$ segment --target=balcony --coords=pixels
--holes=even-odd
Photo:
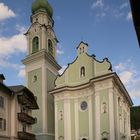
[[[19,131],[18,134],[18,139],[23,140],[36,140],[35,135],[30,133],[24,132]]]
[[[34,118],[25,113],[21,112],[22,113],[18,113],[18,120],[22,122],[24,122],[31,125],[36,123],[36,118]]]
[[[29,101],[26,97],[22,95],[18,95],[18,102],[23,105],[25,105],[29,104]]]

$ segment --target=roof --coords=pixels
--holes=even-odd
[[[32,13],[34,14],[40,11],[47,12],[50,17],[52,17],[53,13],[53,10],[51,6],[48,2],[47,0],[35,0],[32,5]]]
[[[3,74],[0,74],[0,79],[5,80],[5,78]]]
[[[15,86],[9,86],[10,89],[16,94],[21,94],[22,92],[26,93],[26,96],[27,94],[33,103],[34,103],[35,107],[34,109],[39,109],[37,102],[33,93],[26,87],[22,85],[19,85]]]
[[[10,95],[10,96],[13,95],[13,91],[7,86],[3,83],[1,82],[0,82],[0,90],[4,89],[6,92],[6,93]]]

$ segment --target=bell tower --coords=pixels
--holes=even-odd
[[[37,140],[44,140],[48,139],[54,140],[54,129],[55,131],[54,124],[54,100],[52,96],[53,95],[48,94],[48,91],[52,90],[54,87],[54,81],[61,67],[59,65],[56,61],[56,49],[58,41],[56,37],[55,33],[53,29],[54,23],[52,16],[53,16],[53,10],[47,0],[35,0],[32,5],[31,25],[25,35],[26,35],[28,44],[28,54],[24,60],[23,61],[24,66],[25,64],[27,85],[30,90],[34,93],[37,98],[37,102],[39,106],[39,110],[37,111],[33,111],[33,113],[37,118],[37,122],[35,126],[34,124],[33,131],[36,134]]]

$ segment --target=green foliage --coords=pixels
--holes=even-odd
[[[131,111],[131,131],[133,129],[138,130],[136,129],[140,129],[140,106],[135,106],[137,107],[132,107],[130,111]]]

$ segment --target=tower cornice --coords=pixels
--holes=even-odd
[[[45,49],[40,50],[39,52],[29,55],[23,60],[22,61],[24,65],[27,65],[33,62],[35,62],[40,59],[44,59],[54,66],[58,71],[59,69],[60,71],[61,67],[49,53],[47,53]]]

